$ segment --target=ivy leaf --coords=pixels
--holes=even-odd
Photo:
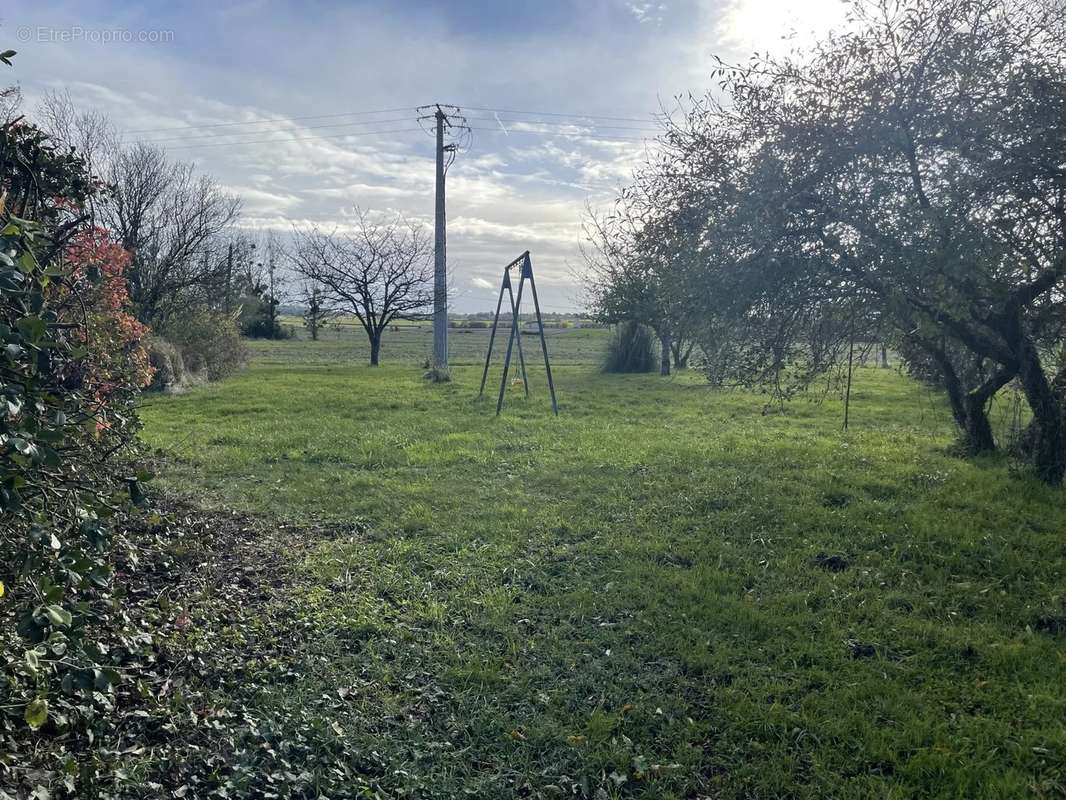
[[[4,584],[1,580],[0,583],[0,598],[4,597],[5,592],[5,588]]]
[[[29,275],[33,272],[36,267],[36,262],[31,251],[27,250],[20,255],[18,262],[18,267],[22,273]]]
[[[27,316],[18,320],[17,327],[21,334],[27,339],[32,342],[36,342],[44,335],[47,330],[47,325],[40,317],[34,316]]]
[[[55,625],[69,626],[72,621],[72,616],[69,611],[57,605],[49,605],[44,608],[45,613],[49,620]]]
[[[48,704],[46,699],[37,699],[26,706],[24,713],[24,719],[33,730],[37,730],[44,725],[48,717]]]

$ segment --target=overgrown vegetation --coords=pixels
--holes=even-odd
[[[159,329],[159,333],[180,352],[185,373],[200,373],[210,380],[219,380],[233,373],[245,364],[248,352],[236,320],[231,315],[200,308],[168,323]]]
[[[245,358],[236,337],[241,329],[246,335],[274,337],[285,333],[277,321],[278,294],[273,272],[280,248],[274,237],[267,236],[261,248],[254,235],[234,229],[239,219],[240,200],[190,163],[172,159],[159,145],[143,142],[125,143],[109,119],[94,111],[78,111],[68,94],[50,93],[35,111],[51,141],[76,152],[106,189],[92,197],[92,214],[126,255],[125,278],[132,314],[170,344],[159,344],[153,358],[163,370],[157,381],[158,388],[180,388],[182,381],[217,380],[239,367]],[[177,365],[173,349],[179,352],[185,368]]]

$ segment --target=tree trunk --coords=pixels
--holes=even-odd
[[[661,349],[660,370],[660,376],[669,376],[671,373],[671,337],[667,332],[660,334]]]
[[[1006,370],[1002,370],[972,391],[966,391],[953,365],[943,349],[930,343],[925,348],[935,359],[942,372],[945,386],[953,416],[962,433],[962,445],[968,453],[975,454],[994,452],[996,447],[986,409],[986,405],[991,396],[1010,380],[1012,373]]]
[[[675,369],[686,369],[690,355],[694,345],[680,338],[676,338],[672,343],[671,347],[673,354],[673,365]]]
[[[986,410],[986,399],[982,394],[971,392],[963,396],[963,404],[964,416],[962,422],[964,437],[970,452],[979,453],[994,452],[996,447],[994,438]]]
[[[1027,335],[1021,334],[1017,337],[1019,362],[1019,378],[1028,403],[1033,414],[1033,424],[1031,428],[1031,454],[1038,476],[1049,485],[1060,485],[1066,472],[1066,430],[1062,407],[1045,374],[1035,347]]]
[[[370,366],[379,366],[380,356],[381,332],[378,332],[370,335]]]
[[[890,367],[887,355],[887,349],[883,342],[880,346],[880,367],[886,369]]]
[[[1018,452],[1032,461],[1036,442],[1040,432],[1040,425],[1039,420],[1033,418],[1022,432],[1016,445]],[[1051,388],[1060,409],[1060,413],[1066,414],[1066,366],[1062,366],[1057,373],[1051,383]]]

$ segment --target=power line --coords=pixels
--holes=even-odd
[[[144,129],[134,129],[123,132],[127,134],[156,133],[189,130],[196,130],[263,125],[319,119],[336,119],[346,117],[393,113],[416,110],[418,105],[375,110],[341,112],[325,114],[268,118],[267,119],[196,125],[186,125]],[[480,107],[464,107],[473,111],[490,112],[500,114],[515,114],[525,116],[538,116],[584,120],[599,120],[650,123],[655,121],[652,117],[633,117],[587,114],[579,112],[573,113]],[[566,124],[545,122],[544,124]],[[518,122],[518,120],[506,120],[510,122]]]
[[[301,136],[289,136],[248,140],[198,143],[168,146],[167,150],[187,150],[199,148],[211,148],[263,144],[335,139],[359,136],[393,134],[425,131],[420,128],[402,128],[385,130],[362,130],[336,134]],[[586,132],[545,131],[518,129],[504,130],[498,127],[471,127],[470,130],[490,133],[510,135],[526,135],[550,137],[578,138],[599,141],[613,141],[643,142],[652,137],[632,137],[612,135],[598,135],[594,131]],[[172,141],[187,142],[191,140],[186,136]],[[161,144],[169,140],[150,140]]]
[[[337,118],[348,116],[366,116],[375,114],[394,113],[405,111],[412,111],[417,107],[412,106],[378,110],[346,112],[318,115],[283,117],[263,120],[221,123],[202,125],[190,125],[150,129],[137,129],[124,132],[128,134],[161,132],[196,129],[252,125],[315,119]]]
[[[557,126],[592,128],[598,130],[622,130],[655,131],[661,130],[660,126],[627,126],[603,125],[596,123],[591,124],[575,122],[560,122],[544,120],[526,119],[506,119],[495,117],[470,117],[471,120],[525,125],[529,124]]]
[[[221,147],[271,143],[285,143],[297,141],[319,140],[341,138],[357,136],[393,134],[415,132],[422,132],[421,128],[406,128],[402,129],[365,131],[359,131],[330,135],[316,135],[305,137],[290,137],[244,141],[197,144],[166,148],[170,150],[182,150],[213,147]]]
[[[517,129],[503,130],[499,128],[488,128],[472,127],[471,130],[495,133],[502,133],[506,135],[536,135],[554,137],[560,136],[564,137],[593,139],[599,141],[624,141],[641,142],[645,141],[650,137],[600,136],[593,132],[577,133],[554,131],[536,131]]]
[[[249,131],[241,131],[230,133],[217,133],[190,137],[186,136],[146,139],[141,141],[151,144],[174,141],[211,140],[229,136],[254,135],[264,135],[276,133],[287,133],[287,131],[279,129],[280,130]],[[347,123],[333,123],[310,126],[302,126],[300,130],[313,130],[329,128],[350,127],[356,125],[364,125],[406,122],[411,122],[411,117],[394,117],[383,119],[369,120]],[[300,131],[292,131],[297,134]]]
[[[520,110],[483,107],[463,106],[462,107],[472,111],[477,111],[542,116],[579,118],[593,120],[598,119],[617,121],[644,122],[649,122],[648,118],[640,118],[616,116],[595,115],[580,113],[570,113]]]
[[[653,132],[661,129],[649,127],[601,125],[585,126],[575,123],[534,120],[505,119],[496,117],[471,117],[475,121],[504,123],[508,124],[577,127],[590,127],[594,130],[624,130]],[[262,135],[289,133],[286,130],[247,131],[238,131],[230,133],[213,133],[200,136],[184,136],[144,139],[140,141],[150,144],[160,144],[170,142],[210,141],[226,137],[263,134]],[[343,123],[327,123],[322,125],[302,126],[301,131],[403,122],[411,121],[409,117],[393,117],[389,118]],[[505,130],[507,133],[516,132],[537,132],[517,128]],[[500,129],[482,128],[478,130],[498,130]],[[571,132],[574,136],[582,132]],[[550,130],[542,133],[552,133]]]

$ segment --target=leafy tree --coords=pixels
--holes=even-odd
[[[653,330],[660,343],[659,374],[670,375],[671,366],[686,367],[693,345],[691,338],[692,322],[686,287],[686,265],[679,263],[690,251],[675,240],[683,232],[670,225],[677,217],[656,213],[656,198],[650,196],[649,187],[639,182],[637,186],[626,190],[612,212],[601,218],[590,213],[585,229],[591,247],[585,251],[593,313],[604,323],[617,323],[627,320],[645,324]]]
[[[1039,341],[1062,317],[1053,292],[1066,273],[1064,197],[1066,178],[1058,167],[1065,128],[1066,78],[1062,16],[1053,6],[986,0],[919,0],[899,9],[886,2],[862,20],[859,32],[827,42],[807,64],[780,63],[737,78],[736,92],[766,91],[783,98],[765,124],[775,141],[790,145],[775,162],[784,178],[770,203],[805,193],[782,218],[783,231],[796,232],[819,258],[807,261],[825,281],[871,295],[895,322],[898,332],[939,366],[955,415],[974,450],[994,447],[984,408],[995,391],[1017,376],[1039,427],[1033,460],[1041,477],[1059,483],[1066,466],[1066,435],[1044,368]]]

